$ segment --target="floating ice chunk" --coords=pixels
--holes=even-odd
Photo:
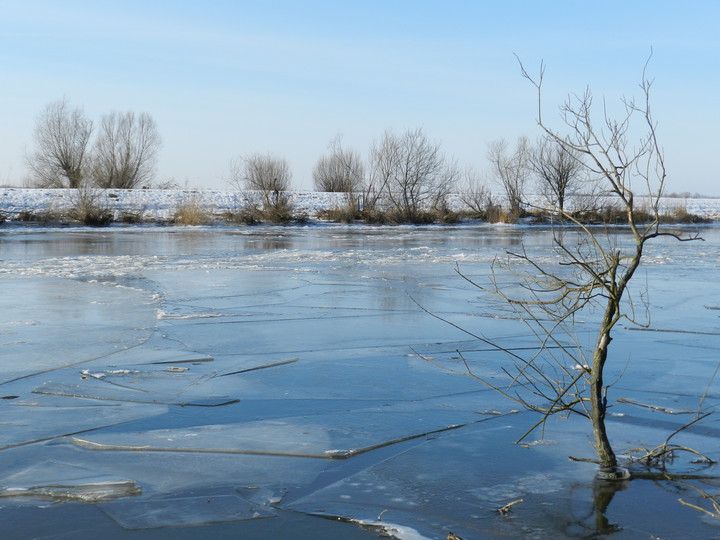
[[[410,527],[397,524],[389,523],[383,521],[379,521],[348,519],[347,521],[358,524],[364,527],[369,527],[381,530],[383,535],[392,538],[400,540],[430,540],[430,538],[422,535],[416,530]]]
[[[167,406],[137,404],[120,406],[103,403],[79,402],[77,406],[59,406],[55,401],[47,406],[42,398],[31,404],[17,402],[3,411],[2,424],[0,431],[0,450],[49,440],[95,429],[112,426],[139,419],[161,415],[167,411]]]
[[[191,313],[184,313],[179,311],[175,312],[168,312],[162,309],[156,309],[156,316],[157,320],[187,320],[204,319],[224,317],[228,316],[227,314],[210,312],[212,313],[203,312]]]
[[[139,389],[131,389],[118,385],[108,385],[102,388],[83,385],[48,382],[33,390],[33,393],[99,400],[104,401],[111,401],[165,405],[212,407],[227,405],[236,403],[240,400],[224,396],[218,397],[211,396],[203,397],[199,396],[195,398],[190,397],[184,398],[175,394],[147,392]]]
[[[457,429],[464,424],[452,423],[462,419],[469,424],[479,421],[473,411],[436,410],[394,410],[391,406],[377,409],[371,409],[229,424],[202,425],[189,428],[167,429],[125,433],[91,433],[70,439],[74,444],[91,450],[236,454],[288,456],[327,459],[346,459],[376,449]]]
[[[520,446],[527,448],[534,447],[532,446],[552,445],[556,445],[559,443],[558,442],[554,440],[538,439],[540,440],[535,440],[524,443],[520,443]]]
[[[110,475],[98,474],[94,471],[70,464],[49,460],[31,467],[7,478],[3,481],[4,487],[0,489],[0,497],[31,497],[61,501],[75,501],[92,503],[139,495],[141,490],[134,481]]]
[[[134,348],[116,352],[107,359],[112,361],[114,365],[131,366],[153,364],[204,363],[213,362],[214,358],[205,354],[194,351],[162,347],[158,348],[155,347],[151,348],[144,347],[140,349]]]

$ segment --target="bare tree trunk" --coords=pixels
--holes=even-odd
[[[609,440],[605,424],[605,418],[607,405],[603,377],[604,366],[607,359],[608,347],[612,339],[610,335],[610,328],[615,309],[612,300],[608,300],[609,304],[603,320],[602,328],[599,334],[598,341],[593,354],[590,381],[590,400],[591,404],[590,417],[592,423],[595,445],[601,468],[610,470],[617,467],[617,460]]]

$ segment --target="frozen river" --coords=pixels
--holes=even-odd
[[[491,302],[456,273],[456,267],[473,280],[486,284],[493,258],[521,245],[541,260],[552,262],[551,233],[544,228],[476,225],[416,227],[386,227],[313,225],[305,227],[207,228],[0,229],[0,512],[4,538],[376,538],[380,529],[364,528],[345,520],[374,523],[400,538],[445,538],[450,530],[462,538],[579,538],[612,533],[612,538],[706,538],[720,534],[719,522],[677,502],[678,497],[708,507],[693,487],[659,480],[635,480],[609,496],[593,484],[594,464],[568,461],[568,457],[593,458],[589,427],[582,418],[558,418],[519,446],[512,443],[538,418],[471,378],[439,368],[437,364],[460,370],[457,350],[485,377],[500,376],[507,359],[460,328],[521,351],[538,345],[506,308]],[[699,409],[713,411],[720,397],[715,373],[720,363],[720,228],[701,228],[705,242],[656,241],[649,249],[634,294],[649,297],[652,315],[648,329],[619,328],[609,364],[610,436],[618,452],[659,445]],[[672,439],[717,459],[719,427],[715,414]],[[717,476],[720,472],[680,456],[672,470]],[[578,323],[580,335],[592,329],[592,314]],[[506,516],[496,509],[522,498]],[[713,483],[704,482],[703,490],[716,494]]]

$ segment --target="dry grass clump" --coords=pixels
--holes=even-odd
[[[177,225],[196,226],[207,225],[213,222],[212,216],[203,206],[198,199],[193,197],[182,202],[175,211],[172,218],[172,223]]]
[[[341,206],[335,206],[329,209],[320,210],[317,216],[321,219],[341,223],[352,223],[362,219],[362,215],[360,211],[360,206],[358,201],[352,193],[347,193],[345,199],[345,204]]]
[[[677,224],[682,223],[711,223],[712,220],[689,212],[686,205],[677,205],[660,216],[661,222],[666,223],[673,223]]]

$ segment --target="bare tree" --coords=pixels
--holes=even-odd
[[[256,153],[233,160],[230,165],[230,181],[236,188],[262,192],[264,197],[269,201],[274,194],[289,191],[292,174],[288,162],[284,159],[268,154],[260,154]]]
[[[530,166],[530,146],[526,137],[519,137],[514,150],[509,150],[506,141],[498,140],[491,142],[488,147],[488,158],[492,165],[493,171],[496,179],[504,189],[509,207],[509,213],[511,221],[521,216],[526,195],[526,188],[531,171]]]
[[[154,176],[157,157],[161,144],[161,140],[152,117],[146,113],[136,114],[132,112],[121,113],[113,112],[102,118],[93,154],[93,172],[95,183],[101,188],[132,189],[150,183]]]
[[[564,213],[567,199],[572,194],[581,186],[581,173],[584,169],[580,153],[575,151],[571,147],[560,144],[550,137],[545,136],[539,139],[529,154],[529,163],[537,178],[539,191],[551,207],[555,207],[560,214]]]
[[[80,108],[71,109],[68,100],[64,99],[48,104],[36,121],[34,135],[36,150],[26,159],[36,186],[58,188],[62,187],[75,188],[80,186],[84,178],[87,158],[87,150],[93,127],[92,121],[87,119]]]
[[[479,216],[483,216],[487,214],[488,209],[493,205],[492,200],[492,194],[488,186],[488,181],[482,176],[472,169],[467,169],[464,174],[464,181],[459,194],[461,200],[466,207],[473,213]]]
[[[431,143],[420,129],[410,130],[399,136],[387,131],[380,142],[374,145],[371,151],[371,175],[370,186],[380,195],[384,197],[403,219],[412,221],[417,218],[422,210],[437,209],[444,205],[447,196],[453,188],[459,175],[457,167],[442,154],[440,143]]]
[[[288,193],[292,176],[287,160],[268,154],[251,154],[231,161],[229,182],[238,189],[251,191],[246,196],[246,211],[260,219],[266,219],[276,222],[286,222],[292,220],[292,204]]]
[[[566,151],[581,155],[588,172],[601,178],[607,197],[613,198],[624,212],[628,236],[624,239],[605,230],[585,225],[568,212],[555,208],[564,218],[575,225],[574,229],[556,230],[554,236],[557,263],[541,262],[523,249],[494,264],[492,286],[485,288],[466,277],[474,285],[490,292],[514,309],[540,341],[537,353],[526,356],[496,345],[511,357],[516,372],[507,371],[512,380],[509,388],[503,388],[474,374],[466,361],[467,373],[512,399],[541,414],[541,418],[527,433],[544,424],[555,413],[576,413],[591,420],[595,448],[600,466],[599,477],[609,479],[626,478],[626,472],[617,468],[617,459],[609,439],[605,423],[609,392],[604,377],[614,331],[620,320],[640,324],[636,316],[639,311],[630,294],[630,285],[642,260],[646,243],[663,235],[682,241],[700,239],[696,236],[683,236],[660,226],[659,202],[665,183],[666,173],[663,154],[658,142],[656,124],[651,114],[650,99],[651,83],[643,72],[641,84],[642,100],[623,99],[624,112],[619,121],[610,118],[604,110],[601,123],[595,124],[590,91],[565,103],[561,109],[565,130],[549,127],[542,115],[541,99],[544,69],[541,65],[539,78],[532,78],[521,64],[522,74],[536,88],[538,103],[538,124],[547,136]],[[596,313],[594,346],[585,347],[575,334],[575,324],[580,313],[590,321]],[[650,207],[650,220],[640,221],[636,205],[640,195]],[[634,145],[629,142],[630,135],[640,134]],[[519,278],[522,293],[514,286]]]
[[[365,168],[361,158],[357,152],[347,150],[342,147],[341,138],[338,136],[332,140],[329,146],[330,154],[319,159],[313,171],[313,177],[315,189],[322,192],[338,192],[353,193],[360,190],[364,181]]]

